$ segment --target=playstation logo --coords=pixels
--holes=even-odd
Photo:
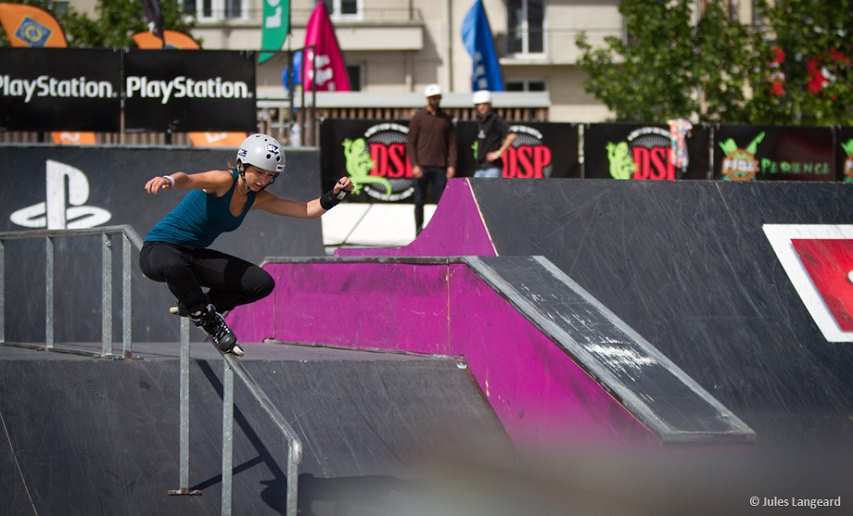
[[[17,210],[10,215],[11,222],[17,225],[30,228],[65,229],[78,229],[95,227],[111,220],[111,212],[98,207],[83,205],[89,198],[89,183],[85,174],[79,169],[57,161],[46,160],[46,201]]]

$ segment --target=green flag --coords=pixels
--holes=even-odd
[[[280,50],[285,41],[287,36],[290,32],[290,15],[291,11],[290,0],[263,0],[262,35],[261,50]],[[261,51],[259,55],[258,63],[262,63],[275,55],[271,52],[265,52]]]

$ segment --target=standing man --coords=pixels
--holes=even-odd
[[[509,132],[509,128],[505,121],[495,113],[492,107],[492,97],[490,91],[481,90],[474,93],[473,100],[477,114],[478,132],[476,143],[476,168],[474,178],[501,178],[503,167],[501,156],[516,138],[516,134]]]
[[[423,227],[424,209],[427,187],[431,190],[437,203],[440,199],[448,179],[455,175],[457,152],[453,122],[449,115],[440,108],[442,93],[439,85],[433,84],[425,88],[426,106],[416,112],[410,123],[407,144],[407,153],[412,165],[412,173],[416,180],[414,193],[416,234],[420,233]]]

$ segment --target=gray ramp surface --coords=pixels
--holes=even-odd
[[[113,361],[70,357],[66,360],[0,359],[0,412],[8,430],[5,436],[0,428],[0,477],[17,515],[33,511],[23,485],[27,486],[38,514],[90,515],[219,514],[221,490],[222,361],[205,354],[191,363],[190,408],[190,487],[204,491],[200,497],[169,497],[167,491],[178,487],[178,361],[166,355],[176,350],[173,345],[143,349],[144,360]],[[309,350],[287,346],[251,346],[244,365],[304,440],[304,459],[300,469],[300,511],[304,514],[339,514],[358,507],[375,514],[416,482],[415,468],[425,455],[456,449],[508,449],[507,438],[467,371],[451,358],[425,358],[332,350]],[[239,380],[235,382],[233,514],[280,514],[285,510],[286,441]]]
[[[842,184],[769,182],[745,184],[703,181],[681,181],[674,183],[592,180],[551,180],[543,181],[472,181],[473,190],[498,252],[502,256],[543,255],[649,341],[757,432],[759,442],[824,445],[853,442],[853,344],[827,342],[813,323],[762,231],[762,224],[849,224],[853,219],[853,190]]]

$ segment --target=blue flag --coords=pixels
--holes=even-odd
[[[467,13],[463,21],[461,31],[463,43],[467,51],[472,56],[472,66],[471,87],[472,91],[482,90],[503,91],[504,86],[497,54],[495,50],[492,33],[482,0],[476,0]]]
[[[282,81],[283,85],[288,91],[292,91],[296,84],[301,84],[302,82],[301,74],[302,66],[302,51],[300,50],[292,53],[292,62],[290,67],[285,66],[282,72]]]

